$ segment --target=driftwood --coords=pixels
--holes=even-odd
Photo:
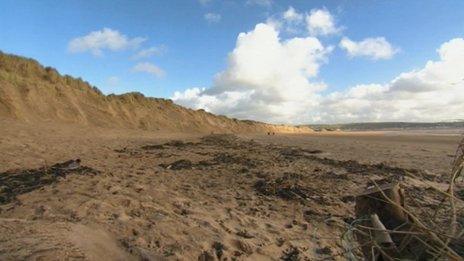
[[[404,193],[398,182],[380,184],[376,184],[368,188],[364,193],[357,196],[355,209],[356,217],[360,222],[357,230],[355,234],[358,242],[362,247],[363,256],[368,260],[387,260],[402,259],[425,260],[434,257],[427,251],[429,246],[435,244],[434,240],[424,236],[424,233],[417,227],[413,218],[407,214],[405,203]]]
[[[399,206],[404,206],[404,197],[398,183],[381,184],[377,187],[373,186],[369,187],[366,191],[356,197],[355,213],[357,218],[360,222],[359,227],[367,228],[355,234],[359,244],[362,246],[362,251],[366,259],[375,260],[388,260],[388,255],[392,258],[397,258],[399,254],[395,243],[398,239],[394,240],[392,236],[397,235],[391,235],[385,230],[393,230],[408,223],[408,219],[406,215]],[[380,190],[382,190],[395,204],[390,204],[386,202]]]

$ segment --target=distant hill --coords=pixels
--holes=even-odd
[[[317,131],[324,130],[338,130],[353,131],[382,130],[412,130],[453,129],[464,129],[464,121],[455,121],[451,122],[415,122],[381,122],[359,123],[339,124],[335,124],[305,125]]]
[[[104,95],[100,91],[83,80],[66,75],[62,76],[55,68],[42,66],[35,60],[0,52],[0,117],[30,122],[46,121],[115,128],[127,128],[160,131],[195,132],[282,132],[310,132],[311,128],[268,124],[252,121],[245,121],[214,115],[203,110],[191,110],[175,104],[170,99],[150,98],[138,93],[130,93],[119,95]]]

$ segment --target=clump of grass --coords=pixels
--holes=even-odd
[[[54,67],[45,67],[35,60],[15,55],[7,54],[0,51],[0,71],[4,77],[8,79],[9,82],[16,85],[33,84],[35,85],[40,84],[45,84],[40,80],[44,80],[50,84],[59,86],[62,85],[67,85],[77,89],[93,92],[102,95],[101,91],[80,78],[75,78],[71,76],[67,75],[62,76]]]

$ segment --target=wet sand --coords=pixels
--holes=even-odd
[[[263,135],[248,136],[260,142],[267,143],[283,144],[291,146],[297,146],[305,148],[317,149],[327,152],[325,156],[336,159],[343,160],[356,160],[361,162],[370,164],[383,162],[389,165],[405,168],[417,168],[441,175],[448,173],[456,150],[457,145],[462,138],[461,134],[438,131],[435,133],[428,132],[424,133],[419,131],[413,132],[409,131],[403,132],[394,131],[396,132],[361,132],[317,133],[310,135],[300,135],[296,134],[271,136]]]

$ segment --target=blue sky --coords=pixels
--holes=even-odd
[[[346,100],[350,88],[362,85],[382,85],[387,89],[401,73],[422,70],[427,62],[441,60],[437,51],[445,42],[463,37],[464,31],[464,1],[382,1],[340,0],[336,1],[234,0],[188,0],[142,1],[102,0],[98,1],[2,0],[0,4],[0,51],[35,58],[44,65],[56,67],[61,73],[83,78],[106,93],[138,91],[150,96],[170,98],[178,91],[177,102],[193,108],[204,107],[210,111],[242,118],[248,118],[274,122],[321,122],[397,120],[407,119],[411,115],[411,120],[423,121],[462,116],[445,114],[427,115],[426,111],[417,111],[429,103],[417,104],[411,108],[404,108],[397,104],[389,106],[398,113],[390,118],[383,114],[366,115],[358,110],[373,110],[368,106],[348,113],[325,110],[323,106],[341,107],[328,101],[338,95]],[[276,29],[282,43],[293,38],[315,37],[325,48],[332,49],[317,63],[318,72],[306,76],[311,83],[324,82],[323,90],[313,90],[307,97],[313,101],[309,104],[300,104],[287,95],[278,99],[280,103],[262,113],[262,107],[246,108],[242,105],[251,100],[232,100],[230,93],[245,89],[251,90],[247,98],[267,103],[254,96],[263,89],[255,90],[250,86],[228,89],[218,97],[208,93],[208,88],[224,90],[224,86],[237,85],[237,81],[214,79],[216,74],[233,70],[229,55],[237,46],[237,38],[240,33],[253,32],[258,23],[273,24],[284,21],[282,16],[291,7],[302,17],[296,34],[282,28]],[[70,42],[94,32],[101,32],[105,28],[117,33],[128,41],[143,38],[143,42],[121,47],[109,48],[102,47],[99,56],[88,49],[70,50]],[[330,15],[336,32],[312,34],[304,30],[309,27],[305,18],[320,9]],[[362,53],[366,46],[359,45],[363,39],[382,37],[390,46],[392,53],[381,58],[375,58],[375,53]],[[318,112],[299,117],[300,111],[282,112],[289,106],[296,105]],[[339,45],[344,36],[359,47],[351,54]],[[157,50],[155,55],[139,59],[133,58],[137,53],[152,47]],[[201,91],[194,98],[185,96],[183,92],[196,87]],[[163,73],[157,73],[146,66],[136,67],[139,63],[153,65]],[[330,118],[326,115],[334,113],[341,116]],[[280,91],[287,86],[276,86]],[[369,89],[376,91],[379,86]],[[287,106],[283,110],[278,106]]]

